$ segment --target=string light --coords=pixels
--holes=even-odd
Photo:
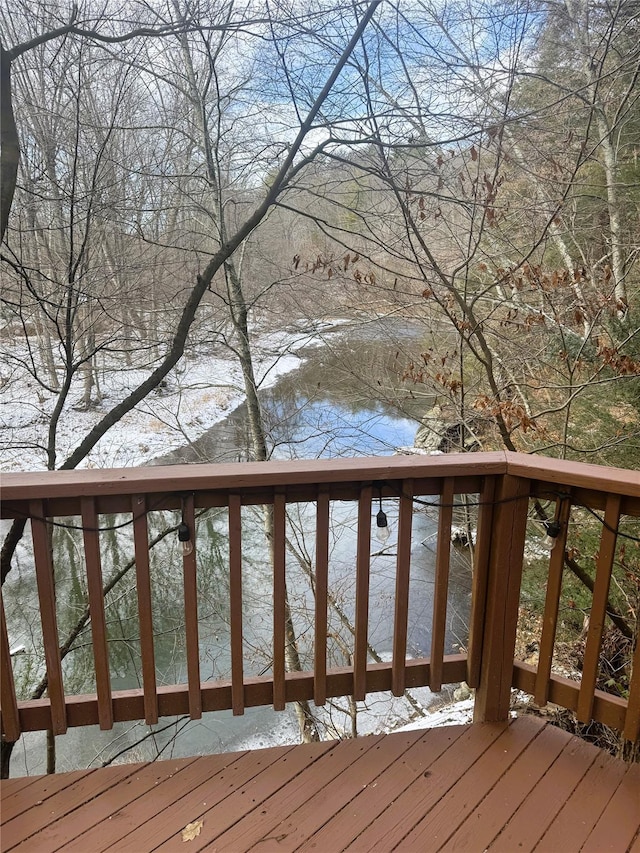
[[[546,534],[542,540],[541,545],[545,550],[552,551],[555,546],[562,527],[559,521],[555,520],[544,523]]]
[[[379,510],[376,516],[376,530],[375,535],[377,540],[383,545],[387,543],[390,537],[390,530],[386,513],[384,511],[382,505],[382,484],[377,484],[379,492]]]
[[[188,524],[183,520],[178,527],[178,539],[182,544],[182,551],[184,556],[187,556],[193,552],[193,542],[191,536],[191,532]]]

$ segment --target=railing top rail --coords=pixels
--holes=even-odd
[[[76,497],[84,495],[100,496],[256,488],[268,488],[281,485],[324,484],[407,478],[436,478],[456,476],[479,476],[509,474],[539,481],[640,497],[640,473],[636,471],[524,454],[497,451],[433,456],[412,455],[387,457],[363,457],[322,460],[277,460],[255,463],[189,464],[112,469],[92,469],[7,473],[2,475],[2,496],[5,501]]]
[[[505,455],[501,452],[432,456],[412,455],[388,457],[363,457],[316,460],[275,460],[267,462],[186,464],[117,469],[90,469],[16,473],[5,473],[2,478],[2,494],[5,501],[101,495],[147,494],[170,492],[254,488],[315,483],[324,484],[419,477],[432,478],[476,475],[498,475],[505,472]]]
[[[590,489],[633,497],[640,497],[640,471],[628,469],[615,468],[582,462],[562,460],[544,456],[505,452],[506,473],[513,475],[555,484]]]

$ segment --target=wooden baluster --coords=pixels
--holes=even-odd
[[[232,708],[234,716],[244,714],[243,633],[242,585],[242,539],[241,516],[241,496],[237,494],[229,494],[229,524],[230,616],[231,652],[232,695]]]
[[[446,478],[443,483],[440,501],[436,558],[436,569],[434,595],[430,663],[430,673],[429,686],[431,691],[436,692],[440,691],[442,686],[443,662],[445,639],[447,607],[453,507],[454,483],[453,478]]]
[[[273,519],[273,612],[274,623],[273,644],[273,708],[278,711],[284,710],[286,703],[285,656],[286,632],[285,628],[286,612],[285,604],[286,598],[286,497],[283,491],[277,490],[274,496]]]
[[[0,640],[1,644],[0,667],[0,695],[2,699],[0,711],[2,719],[2,732],[3,740],[7,742],[14,742],[19,739],[21,732],[15,689],[12,664],[2,594],[0,590]]]
[[[472,593],[467,664],[467,684],[474,689],[479,685],[482,653],[482,640],[486,607],[489,558],[490,551],[493,513],[493,502],[495,490],[495,478],[488,476],[484,480],[479,497],[479,513],[473,562],[472,585]]]
[[[52,731],[56,735],[65,733],[67,729],[66,711],[60,653],[55,600],[56,596],[49,531],[45,516],[44,503],[40,500],[32,500],[29,504],[36,575],[41,620],[50,703]]]
[[[146,510],[146,497],[142,495],[133,495],[132,500],[133,525],[136,568],[136,576],[140,638],[140,649],[142,660],[142,668],[145,721],[147,725],[157,724],[159,716],[154,645],[152,599],[151,594],[148,525]]]
[[[101,731],[113,728],[113,714],[108,645],[105,613],[98,516],[95,505],[95,498],[85,495],[81,500],[81,508],[89,603],[98,710],[98,719]]]
[[[483,631],[480,681],[477,688],[474,710],[474,722],[508,721],[511,687],[513,680],[513,664],[519,603],[530,484],[528,479],[505,475],[496,479],[495,504],[492,519],[488,573],[486,612],[482,621]]]
[[[605,525],[602,531],[596,567],[596,572],[583,665],[581,684],[576,713],[578,720],[586,723],[591,719],[595,689],[598,675],[600,650],[608,600],[610,582],[616,547],[616,532],[620,516],[621,495],[609,493],[606,501],[604,521]]]
[[[321,486],[318,493],[316,515],[315,593],[315,631],[314,654],[314,701],[317,707],[326,703],[327,643],[328,595],[329,518],[329,511],[330,505],[328,488]]]
[[[392,693],[396,696],[402,696],[405,689],[406,657],[408,622],[408,612],[412,533],[413,507],[413,479],[403,481],[399,507],[396,571],[395,600],[392,669]]]
[[[640,736],[640,642],[636,641],[636,645],[632,668],[632,673],[628,698],[623,734],[625,739],[634,743]]]
[[[183,520],[188,526],[190,534],[189,543],[183,543],[183,573],[187,667],[189,710],[191,719],[200,719],[202,715],[202,700],[200,684],[200,661],[198,617],[197,568],[195,505],[195,498],[193,492],[183,498]]]
[[[570,498],[561,500],[558,517],[561,528],[554,547],[550,555],[544,614],[534,692],[534,699],[537,705],[542,706],[547,705],[550,678],[551,672],[561,593],[565,551],[571,507]]]
[[[368,648],[367,644],[368,634],[370,550],[371,546],[371,508],[372,486],[364,486],[360,493],[358,517],[356,571],[356,590],[354,664],[354,700],[364,700],[366,696],[366,672]]]

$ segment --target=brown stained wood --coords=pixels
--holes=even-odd
[[[382,738],[360,754],[353,757],[349,765],[333,777],[330,784],[322,783],[321,776],[306,780],[304,786],[304,801],[297,805],[287,797],[279,822],[277,812],[273,805],[261,817],[260,835],[256,838],[238,837],[237,842],[245,846],[249,843],[268,848],[274,839],[278,840],[277,849],[295,850],[324,825],[327,814],[334,815],[346,806],[349,810],[354,795],[370,785],[376,785],[378,780],[391,766],[395,761],[400,761],[422,737],[422,732],[415,731]],[[322,762],[318,762],[317,769],[321,770]]]
[[[634,764],[629,766],[595,826],[587,838],[580,853],[615,853],[626,848],[631,845],[638,830],[638,815],[640,811],[640,765]],[[614,826],[616,831],[611,831]]]
[[[526,480],[532,494],[552,493],[560,476],[567,477],[562,490],[570,486],[576,489],[576,501],[589,498],[596,507],[604,506],[605,493],[597,488],[616,488],[621,495],[620,509],[640,513],[640,475],[609,469],[587,470],[575,462],[568,465],[528,460],[511,454],[477,454],[470,468],[468,456],[417,460],[345,460],[308,464],[269,463],[265,466],[184,466],[182,482],[176,469],[139,474],[131,471],[83,472],[80,489],[72,489],[73,478],[58,479],[54,471],[40,476],[38,495],[46,495],[46,503],[40,504],[41,518],[55,514],[52,509],[62,506],[67,513],[79,511],[82,498],[93,498],[95,511],[132,509],[131,501],[148,490],[154,504],[180,507],[181,493],[195,491],[195,506],[222,505],[227,501],[226,489],[237,483],[240,503],[270,502],[273,486],[286,487],[286,502],[316,498],[319,486],[326,488],[330,499],[353,497],[360,484],[369,484],[374,477],[397,482],[413,477],[416,493],[435,494],[441,487],[441,477],[453,478],[455,492],[467,493],[506,471],[527,473],[536,480]],[[483,669],[488,656],[487,673],[491,673],[478,692],[478,718],[504,711],[495,699],[506,694],[509,650],[505,648],[501,658],[497,653],[498,628],[493,618],[481,621],[480,642],[471,641],[471,654],[467,675],[473,677],[472,667]],[[273,681],[249,681],[242,689],[237,679],[234,687],[226,684],[202,686],[203,708],[239,707],[248,704],[263,704],[265,693],[270,691],[269,702],[273,701]],[[155,686],[144,676],[145,702],[141,712],[141,693],[127,690],[112,698],[114,720],[154,718]],[[623,727],[627,710],[625,701],[594,692],[592,714],[609,725]],[[498,565],[514,549],[514,527],[494,521],[490,567],[494,583]],[[66,712],[73,725],[85,725],[99,721],[97,697],[66,697]],[[22,729],[50,728],[51,716],[48,699],[18,704]],[[179,684],[158,691],[157,714],[187,713],[188,695]],[[365,646],[360,641],[353,679],[362,688],[363,672],[366,691],[374,685],[388,684],[389,670],[368,672]],[[549,683],[549,698],[576,708],[575,686],[568,687],[553,675]],[[306,673],[300,678],[286,678],[285,691],[287,701],[309,697],[310,682]],[[420,683],[423,673],[437,681],[439,674],[426,664],[407,668],[407,682]],[[535,691],[528,672],[515,663],[510,663],[513,683]],[[9,504],[8,514],[28,510],[29,491],[34,482],[30,477],[16,504]],[[327,696],[343,690],[344,673],[327,675]],[[141,643],[153,644],[152,626],[146,629],[141,611]],[[155,675],[155,666],[143,649],[143,668]],[[503,635],[510,645],[512,609]],[[58,711],[65,710],[60,676]],[[396,655],[395,690],[398,686],[400,660]],[[496,505],[496,512],[513,500],[505,499]],[[495,540],[505,540],[504,530],[512,534],[507,544]],[[384,494],[398,493],[388,485]],[[490,604],[496,614],[500,608],[494,602]],[[509,571],[510,589],[514,582]],[[52,688],[55,707],[55,684]]]
[[[452,478],[448,478],[444,481],[440,499],[440,503],[436,557],[436,569],[433,599],[432,633],[431,638],[431,670],[430,689],[434,692],[440,692],[442,685],[442,661],[444,653],[448,591],[454,488],[454,482]]]
[[[549,566],[543,622],[539,650],[539,656],[534,694],[534,699],[537,705],[542,706],[546,705],[548,701],[549,680],[551,672],[557,625],[562,584],[565,551],[569,521],[571,510],[571,502],[569,498],[564,498],[560,503],[557,520],[561,525],[561,529],[550,555]]]
[[[114,720],[121,721],[144,719],[143,691],[139,689],[113,692]],[[188,695],[186,685],[172,685],[158,687],[159,716],[174,716],[188,713]],[[67,696],[68,721],[70,726],[94,725],[98,722],[96,696]],[[50,724],[49,699],[27,701],[19,705],[22,731],[46,730]],[[201,684],[203,712],[232,709],[231,681],[211,682]],[[273,698],[273,689],[271,677],[246,677],[244,684],[245,707],[271,705]],[[313,699],[314,681],[313,672],[293,672],[286,675],[286,694],[287,702]],[[353,667],[337,667],[327,672],[327,697],[351,695],[353,684]],[[391,690],[392,662],[368,664],[366,675],[367,693]],[[411,659],[406,662],[406,686],[410,688],[427,686],[429,677],[429,664],[427,659]],[[444,672],[445,684],[463,680],[466,672],[466,655],[450,655],[445,657]]]
[[[370,576],[370,569],[372,494],[372,488],[369,484],[362,488],[359,501],[358,517],[356,571],[355,639],[354,644],[354,680],[353,695],[355,700],[364,700],[366,695],[366,675],[368,648],[369,588]]]
[[[333,776],[350,763],[354,754],[364,751],[372,745],[351,741],[352,746],[343,753],[343,749],[331,760],[335,747],[335,742],[303,744],[272,763],[265,761],[249,781],[234,790],[235,796],[212,808],[202,809],[198,816],[203,822],[202,831],[189,847],[196,852],[215,840],[215,847],[222,851],[247,850],[255,837],[259,838],[267,825],[280,815],[282,808],[286,811],[299,801],[309,797],[308,786],[313,783],[320,765],[327,767],[327,772],[320,777],[329,785]],[[180,841],[180,835],[176,834],[157,848],[157,852],[175,850],[176,842]]]
[[[411,561],[411,555],[413,508],[413,480],[405,480],[402,486],[399,508],[396,569],[394,624],[392,663],[392,693],[396,696],[402,696],[405,689],[405,668],[408,626],[409,588]]]
[[[243,636],[242,582],[242,538],[241,515],[241,496],[237,494],[229,494],[229,564],[230,578],[229,582],[230,602],[230,623],[231,637],[232,709],[234,715],[243,715],[245,706],[244,693]]]
[[[148,853],[152,850],[287,851],[384,850],[485,850],[493,850],[532,852],[547,830],[561,827],[560,839],[569,841],[559,848],[539,845],[538,850],[626,850],[640,830],[640,810],[636,809],[640,768],[628,767],[539,718],[529,717],[505,725],[481,724],[356,739],[116,767],[34,778],[28,786],[22,779],[0,781],[3,851]],[[185,825],[202,819],[201,833],[188,843],[181,839]]]
[[[293,849],[299,840],[295,835],[295,825],[298,820],[297,811],[307,807],[315,800],[310,810],[316,817],[334,813],[332,806],[322,800],[333,791],[344,798],[353,783],[347,777],[355,772],[359,790],[366,783],[368,759],[375,762],[378,757],[378,750],[384,743],[384,738],[380,736],[343,741],[337,750],[335,745],[299,774],[295,785],[283,786],[266,798],[261,794],[254,798],[260,801],[259,813],[250,814],[250,820],[245,819],[215,840],[221,850],[246,850],[255,846],[262,850],[274,849],[274,841],[280,849]],[[293,844],[289,844],[288,837],[293,834]]]
[[[478,722],[504,720],[508,719],[517,623],[528,505],[529,481],[507,476],[498,480],[495,496],[495,507],[492,520],[491,543],[487,592],[487,601],[482,648],[481,678],[476,693],[474,720]],[[505,531],[509,531],[510,535],[505,537]]]
[[[208,756],[206,762],[192,759],[175,764],[170,773],[157,777],[151,786],[149,777],[143,779],[143,785],[130,786],[128,791],[114,791],[110,799],[111,812],[97,822],[87,809],[78,810],[74,828],[78,834],[74,841],[65,845],[64,853],[99,853],[106,850],[136,850],[151,850],[156,843],[162,843],[167,837],[166,827],[184,819],[185,810],[201,807],[203,802],[214,798],[214,790],[225,785],[224,778],[241,759],[243,753],[229,753],[215,756]],[[138,828],[134,833],[129,830],[132,825]]]
[[[286,592],[286,556],[285,552],[286,522],[286,500],[284,492],[278,491],[274,494],[273,515],[273,618],[274,622],[273,631],[273,706],[275,710],[284,710],[286,704],[285,669],[285,646],[286,642],[285,629],[286,614],[285,610]]]
[[[597,689],[594,694],[592,714],[593,719],[619,731],[623,730],[625,717],[627,710],[627,700]],[[578,682],[552,673],[549,683],[549,701],[573,711],[577,709],[580,686]],[[533,695],[536,671],[535,667],[521,661],[513,660],[513,687]]]
[[[112,772],[87,771],[70,784],[65,778],[66,774],[60,774],[58,789],[36,800],[30,799],[30,809],[17,817],[5,820],[4,813],[2,817],[2,843],[3,851],[15,850],[57,850],[70,838],[75,837],[75,811],[79,807],[127,780],[135,770],[135,765],[124,765],[116,768],[105,768]],[[51,791],[51,783],[45,782],[45,792]],[[32,838],[38,832],[37,844]]]
[[[83,534],[91,628],[99,723],[101,730],[110,730],[113,726],[113,715],[108,645],[104,601],[99,531],[99,522],[93,497],[82,497],[81,504]]]
[[[131,495],[127,494],[99,494],[95,497],[98,514],[115,514],[129,511]],[[310,481],[296,484],[280,483],[286,487],[288,504],[309,503],[316,500],[319,483]],[[358,501],[360,493],[360,482],[365,478],[361,477],[356,481],[336,481],[326,484],[332,501]],[[65,496],[57,498],[46,498],[45,507],[50,516],[72,516],[80,513],[80,497]],[[228,490],[208,488],[196,491],[196,509],[224,508],[228,506]],[[232,489],[241,493],[243,506],[262,506],[272,503],[274,487],[261,486]],[[150,492],[150,511],[181,511],[181,493],[173,491]],[[479,474],[455,475],[457,494],[473,494],[479,491],[482,479]],[[442,480],[432,476],[414,478],[416,495],[439,495]],[[4,501],[0,509],[3,518],[24,518],[28,513],[28,502],[9,502]],[[584,495],[588,496],[587,502],[595,509],[604,508],[604,496],[599,492],[575,492],[584,501]],[[640,499],[623,497],[623,508],[626,514],[640,514]],[[384,487],[384,497],[396,497],[397,487]],[[234,463],[238,466],[245,463]]]
[[[185,631],[189,704],[189,714],[192,719],[200,719],[202,715],[202,702],[200,688],[200,661],[198,615],[197,568],[197,554],[195,504],[194,493],[183,496],[182,521],[188,525],[190,533],[190,540],[186,548],[182,547],[184,605],[185,611]]]
[[[211,809],[245,784],[265,766],[279,759],[280,754],[290,751],[292,747],[282,747],[271,750],[259,750],[262,757],[253,759],[250,753],[244,752],[202,757],[195,762],[188,773],[183,773],[170,785],[156,794],[155,790],[148,791],[134,801],[118,810],[117,815],[118,830],[110,832],[107,843],[103,844],[95,837],[80,836],[79,841],[85,840],[85,849],[95,850],[86,843],[97,844],[95,851],[111,849],[120,853],[138,853],[142,850],[152,850],[158,845],[163,843],[185,825],[185,815],[193,815],[194,820],[206,806]]]
[[[518,757],[487,795],[468,815],[440,849],[447,852],[471,850],[485,850],[517,810],[524,804],[537,784],[544,784],[544,776],[567,744],[566,733],[551,725],[546,725],[540,733]]]
[[[3,517],[25,517],[30,499],[46,499],[49,516],[78,514],[80,495],[95,495],[99,513],[127,512],[131,495],[145,492],[153,497],[153,507],[159,509],[180,508],[180,494],[192,490],[198,492],[197,507],[226,506],[228,490],[241,490],[246,505],[268,502],[274,485],[287,485],[288,500],[315,500],[317,484],[330,484],[332,497],[348,500],[357,496],[360,483],[376,480],[400,480],[407,477],[416,480],[416,494],[439,494],[439,477],[455,476],[458,493],[476,493],[484,476],[509,474],[532,479],[532,491],[539,494],[545,487],[557,492],[558,486],[576,487],[576,500],[602,506],[605,492],[618,492],[623,496],[622,511],[632,515],[640,515],[640,474],[634,471],[553,460],[522,454],[496,452],[474,454],[472,468],[467,454],[449,454],[438,457],[381,457],[314,461],[301,460],[217,465],[152,466],[148,468],[41,472],[3,475]]]
[[[541,839],[538,846],[541,851],[554,850],[580,849],[605,809],[613,793],[626,773],[626,765],[607,754],[601,752],[587,771],[564,804]],[[639,809],[634,816],[637,824],[640,813]]]
[[[640,474],[637,470],[621,469],[580,462],[547,458],[534,454],[524,454],[505,451],[505,460],[507,473],[559,486],[568,486],[595,489],[606,493],[613,492],[640,498]]]
[[[50,701],[50,726],[54,734],[64,734],[67,729],[65,701],[59,644],[56,610],[56,593],[51,553],[50,532],[45,519],[43,501],[34,499],[29,505],[40,614]]]
[[[327,664],[327,632],[328,610],[328,575],[329,553],[330,509],[329,493],[326,487],[320,487],[318,492],[316,514],[315,592],[314,660],[314,703],[318,706],[325,705],[327,696],[326,682]]]
[[[361,457],[326,460],[282,460],[263,462],[208,464],[191,464],[98,470],[83,469],[3,474],[3,498],[6,503],[35,499],[76,498],[82,495],[102,496],[139,494],[160,495],[164,493],[177,495],[191,491],[271,489],[279,485],[365,483],[377,480],[384,481],[411,478],[439,478],[447,476],[469,477],[470,460],[468,454],[448,454],[435,457],[404,456],[388,457]],[[473,469],[476,476],[506,473],[505,452],[481,453],[473,455]],[[596,474],[610,474],[602,482],[609,482],[613,471],[617,477],[618,469],[596,468]],[[599,482],[597,476],[588,480],[594,485]],[[626,483],[622,482],[622,493],[627,494]]]
[[[451,727],[422,730],[420,739],[371,784],[361,786],[354,799],[337,811],[334,817],[305,842],[303,849],[313,849],[319,851],[332,850],[337,837],[344,847],[358,841],[361,834],[377,816],[382,814],[387,807],[411,785],[429,777],[431,765],[466,731],[466,726],[451,726]],[[396,738],[399,734],[390,734],[389,738]]]
[[[533,850],[564,804],[600,753],[595,747],[575,738],[568,738],[565,747],[550,769],[544,784],[537,784],[522,805],[518,809],[487,849],[493,853],[512,853],[516,850]]]
[[[43,776],[19,777],[1,782],[2,788],[1,816],[3,825],[13,819],[27,813],[36,804],[46,803],[48,798],[68,788],[75,782],[86,778],[97,771],[93,768]],[[26,788],[33,786],[32,791],[26,792]]]
[[[473,557],[472,594],[468,645],[467,684],[474,689],[479,685],[480,679],[482,652],[482,640],[485,627],[484,622],[486,606],[488,575],[488,565],[490,553],[495,483],[495,477],[485,477],[479,496],[478,521],[475,548]]]
[[[560,486],[571,486],[640,497],[640,475],[638,471],[542,457],[534,455],[498,451],[475,453],[471,462],[468,454],[447,454],[435,457],[400,456],[392,457],[366,457],[325,460],[281,460],[255,463],[195,464],[100,470],[83,469],[3,474],[3,495],[6,502],[86,495],[118,495],[174,493],[217,489],[223,491],[235,488],[272,488],[277,485],[382,481],[409,478],[468,477],[470,466],[478,477],[508,474]]]
[[[621,496],[614,494],[608,495],[596,567],[596,574],[583,663],[580,693],[578,701],[577,716],[581,722],[587,722],[591,719],[594,693],[598,676],[600,650],[606,614],[611,575],[616,546],[616,533],[620,516]]]
[[[148,530],[146,506],[146,495],[133,495],[131,503],[131,510],[133,514],[133,524],[136,567],[136,579],[142,672],[144,696],[144,718],[147,725],[152,725],[158,722],[158,708],[153,625],[153,612],[151,590]]]
[[[2,793],[2,809],[3,819],[8,819],[7,810],[9,808],[8,804],[12,802],[16,794],[34,783],[36,777],[23,776],[25,777],[12,777],[10,782],[11,788],[11,793]]]
[[[0,590],[0,640],[1,644],[0,653],[0,692],[1,698],[0,713],[2,720],[2,736],[4,741],[9,742],[17,741],[21,733],[15,689],[12,664],[2,594]]]
[[[474,766],[474,773],[463,774],[438,802],[423,817],[402,841],[406,849],[424,850],[429,845],[438,850],[447,841],[472,810],[478,814],[476,810],[486,795],[512,767],[540,732],[539,722],[526,717],[522,717],[515,720],[513,724],[506,728],[496,741],[493,749],[486,750],[480,757]],[[477,784],[481,778],[482,785]]]
[[[640,642],[636,642],[636,646],[634,654],[628,700],[628,704],[625,718],[623,734],[625,739],[634,742],[640,737]]]
[[[355,853],[372,850],[392,850],[422,818],[446,793],[455,783],[500,736],[505,731],[502,724],[484,724],[467,729],[426,771],[411,784],[379,815],[372,816],[371,824],[344,850],[351,850]]]
[[[90,776],[97,771],[93,770],[75,770],[70,773],[51,773],[46,776],[27,776],[23,778],[2,780],[0,784],[2,792],[2,826],[4,835],[4,826],[26,814],[35,806],[47,805],[47,800],[77,782],[86,782]]]

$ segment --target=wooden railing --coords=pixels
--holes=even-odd
[[[108,730],[115,721],[143,720],[152,725],[161,717],[188,714],[194,719],[209,711],[228,709],[241,715],[246,707],[271,704],[281,710],[287,702],[310,700],[321,706],[329,697],[350,696],[362,701],[369,692],[387,690],[399,697],[407,688],[426,686],[437,692],[443,684],[465,681],[476,690],[475,720],[506,720],[512,686],[533,695],[539,704],[551,701],[575,711],[581,720],[595,719],[617,728],[630,740],[637,739],[640,727],[640,644],[636,644],[627,699],[597,690],[599,659],[620,525],[640,517],[640,477],[636,472],[507,453],[463,455],[155,467],[141,469],[68,471],[4,475],[2,518],[29,521],[45,661],[46,697],[17,701],[3,601],[1,633],[2,655],[1,709],[3,739],[14,742],[23,731],[50,730],[59,735],[69,727],[97,724]],[[149,550],[148,515],[165,509],[180,513],[191,541],[182,556],[183,613],[186,648],[186,683],[158,685]],[[56,574],[51,545],[52,521],[63,523],[73,517],[82,529],[96,690],[93,695],[71,695],[66,691],[58,623],[60,601],[56,602]],[[101,521],[106,514],[129,522],[135,567],[141,678],[140,689],[113,691],[103,587]],[[602,518],[581,680],[574,680],[553,673],[553,661],[569,522],[575,507],[587,507]],[[224,507],[228,546],[230,678],[202,680],[201,669],[196,518],[203,509]],[[243,554],[242,507],[267,506],[272,573],[273,638],[269,674],[246,676],[243,647]],[[305,671],[286,672],[286,518],[293,504],[315,505],[313,585],[313,664]],[[336,667],[327,664],[331,507],[337,501],[357,501],[353,575],[355,599],[351,665]],[[551,552],[537,666],[514,660],[528,518],[545,515],[561,523],[556,545]],[[438,513],[430,655],[416,659],[407,654],[409,588],[412,569],[412,530],[416,500],[434,502]],[[398,510],[394,517],[395,579],[391,661],[373,663],[368,652],[372,535],[380,495]],[[460,654],[445,654],[445,643],[453,510],[464,499],[475,508],[472,587],[468,645]]]

